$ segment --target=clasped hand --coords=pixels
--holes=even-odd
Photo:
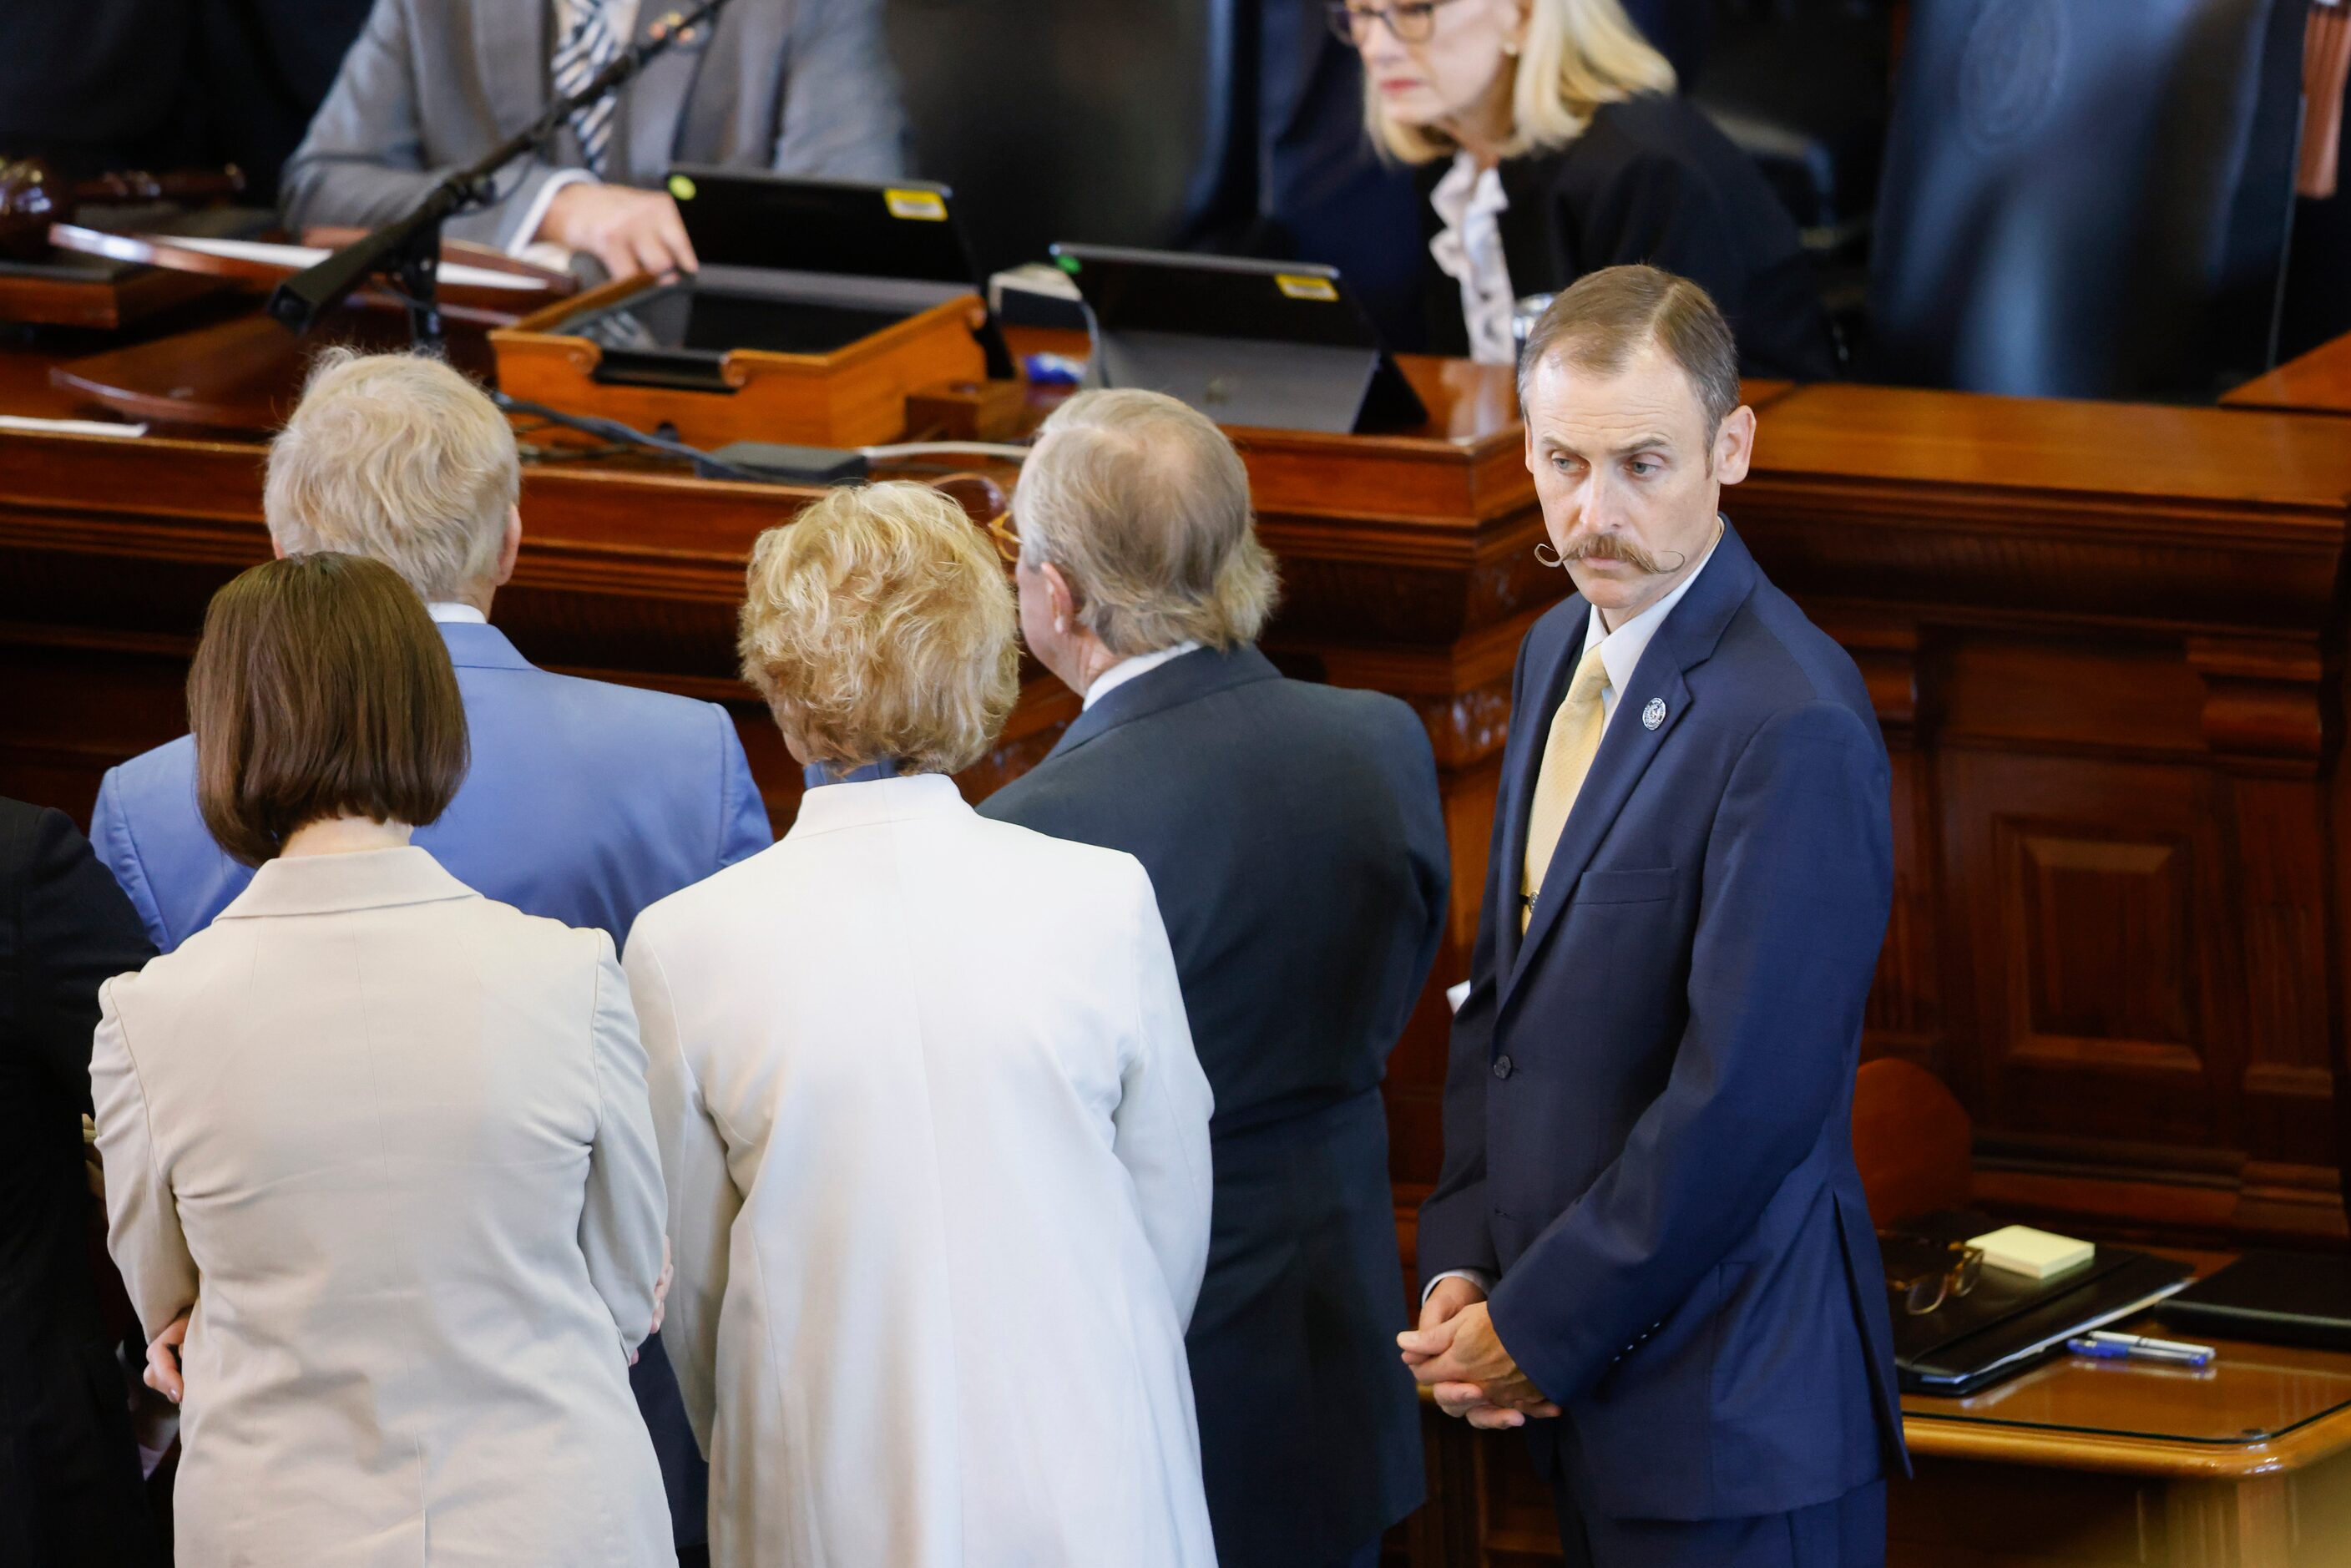
[[[1397,1335],[1404,1360],[1418,1383],[1430,1388],[1440,1409],[1483,1429],[1500,1429],[1522,1426],[1527,1419],[1556,1417],[1561,1412],[1519,1367],[1494,1331],[1484,1292],[1468,1280],[1454,1278],[1440,1281],[1425,1299],[1417,1329]]]

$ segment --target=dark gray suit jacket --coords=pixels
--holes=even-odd
[[[1186,653],[1114,689],[1079,717],[1040,766],[980,806],[984,815],[1134,854],[1149,872],[1173,949],[1197,1054],[1214,1091],[1215,1193],[1209,1264],[1186,1341],[1199,1419],[1204,1475],[1219,1560],[1228,1568],[1334,1563],[1418,1504],[1424,1487],[1416,1395],[1393,1338],[1406,1324],[1379,1082],[1429,973],[1447,917],[1449,859],[1430,742],[1412,709],[1393,697],[1286,679],[1254,648]]]
[[[878,0],[733,0],[713,31],[671,48],[622,91],[605,177],[608,183],[656,187],[673,163],[716,164],[820,177],[884,180],[903,171],[905,131],[896,77],[888,61]],[[529,123],[550,96],[552,0],[379,0],[280,183],[288,225],[377,225],[406,213],[446,171],[468,163]],[[547,179],[582,160],[568,125],[542,156],[516,165],[499,179],[500,200],[444,225],[448,236],[510,248]],[[641,0],[638,37],[679,7],[675,0]]]

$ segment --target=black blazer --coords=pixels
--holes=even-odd
[[[1338,1563],[1416,1506],[1425,1491],[1416,1396],[1393,1338],[1407,1323],[1378,1083],[1431,968],[1446,917],[1450,865],[1430,741],[1411,708],[1390,696],[1285,679],[1255,648],[1188,653],[1114,689],[1075,720],[1046,759],[979,808],[992,818],[1134,854],[1149,872],[1172,945],[1197,1053],[1214,1091],[1215,1194],[1209,1264],[1187,1338],[1208,1502],[1220,1561],[1229,1568]]]
[[[1743,375],[1822,381],[1836,374],[1834,339],[1793,221],[1750,161],[1695,107],[1674,96],[1646,94],[1600,108],[1583,134],[1562,149],[1503,161],[1499,171],[1509,205],[1498,221],[1515,296],[1560,291],[1586,273],[1619,264],[1647,263],[1689,278],[1707,289],[1729,319],[1739,341]],[[1424,296],[1433,351],[1458,356],[1468,351],[1458,283],[1428,259]],[[1419,171],[1424,239],[1433,239],[1444,226],[1427,198],[1451,164],[1442,158]]]
[[[144,964],[152,952],[131,904],[64,814],[0,798],[0,1563],[85,1565],[158,1563],[124,1404],[124,1383],[103,1331],[86,1245],[92,1200],[85,1180],[79,1116],[90,1108],[89,1069],[100,983]]]

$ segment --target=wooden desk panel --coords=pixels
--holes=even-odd
[[[2223,396],[2223,405],[2239,408],[2351,415],[2351,334],[2323,345]]]
[[[1764,412],[1755,474],[1726,503],[1764,569],[1862,663],[1894,755],[1896,883],[1893,924],[1871,1004],[1869,1050],[1907,1055],[1946,1077],[1976,1121],[1981,1201],[2059,1221],[2209,1235],[2344,1236],[2332,1040],[2341,1039],[2341,695],[2335,684],[2351,453],[2338,422],[2315,417],[2006,399],[1836,385],[1799,390]]]

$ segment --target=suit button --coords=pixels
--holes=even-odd
[[[1513,1064],[1510,1057],[1506,1054],[1497,1058],[1493,1063],[1492,1071],[1497,1079],[1509,1079],[1513,1070]]]

